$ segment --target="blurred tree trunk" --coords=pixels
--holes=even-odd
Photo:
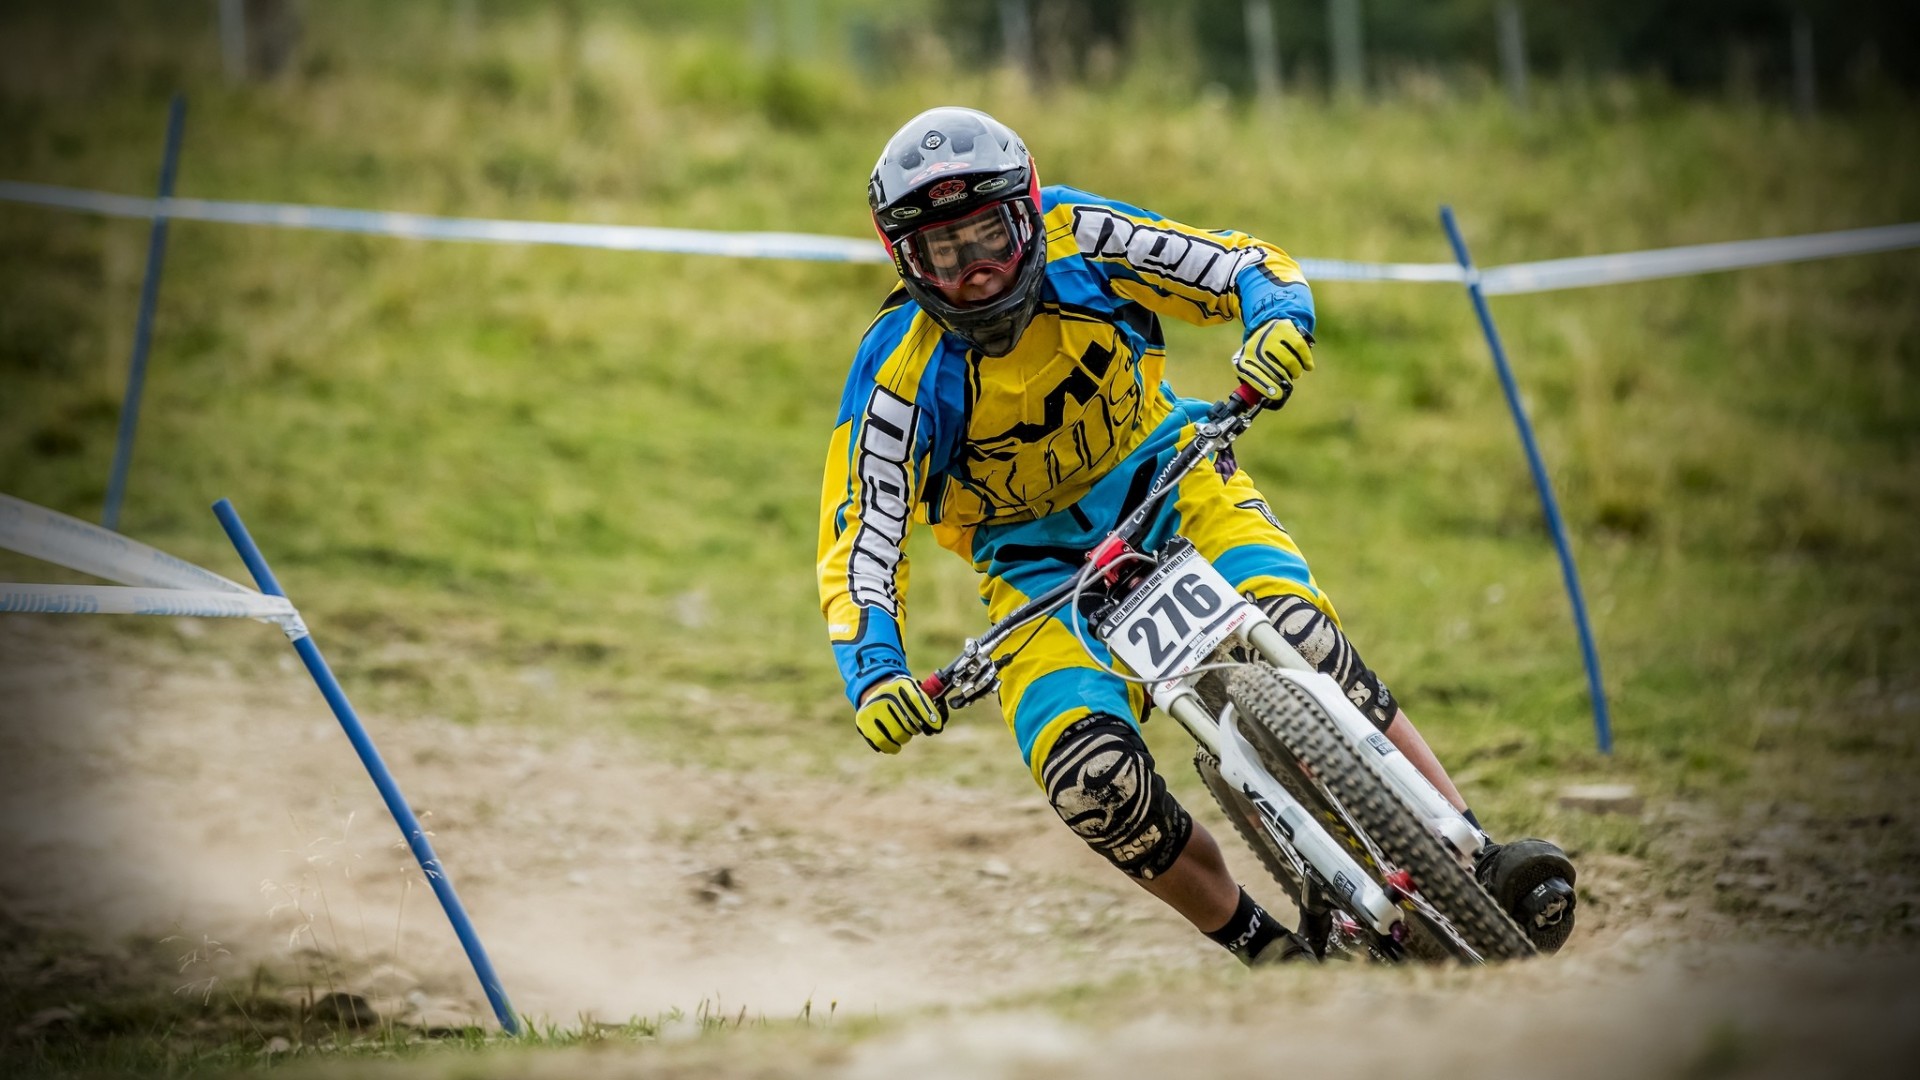
[[[1731,37],[1724,44],[1725,55],[1724,74],[1726,99],[1741,105],[1751,105],[1760,98],[1761,49],[1752,41]]]
[[[1348,99],[1358,99],[1364,96],[1366,84],[1362,0],[1328,0],[1328,14],[1335,96]]]
[[[248,77],[262,80],[277,77],[288,65],[298,48],[303,29],[297,0],[245,0],[246,62]]]
[[[1792,16],[1791,43],[1795,110],[1803,118],[1810,117],[1815,113],[1817,105],[1817,83],[1812,24],[1804,9],[1796,9]]]
[[[780,53],[778,25],[770,0],[758,0],[752,6],[750,19],[749,43],[752,57],[761,64],[771,63]]]
[[[790,26],[791,52],[800,63],[810,63],[818,60],[818,13],[814,0],[790,0],[788,7]]]
[[[998,0],[1005,63],[1031,81],[1035,78],[1033,25],[1029,0]]]
[[[1252,69],[1256,94],[1265,108],[1272,109],[1278,106],[1281,95],[1281,71],[1272,0],[1245,0],[1244,11],[1250,64]]]
[[[272,79],[283,71],[298,48],[302,29],[297,0],[221,0],[218,7],[223,64],[227,77],[232,81]]]
[[[1499,51],[1503,76],[1512,105],[1520,113],[1528,110],[1528,68],[1524,24],[1518,0],[1501,0],[1497,10]]]
[[[558,0],[552,5],[557,21],[556,50],[554,62],[554,76],[550,85],[550,108],[556,119],[564,126],[571,122],[584,39],[584,14],[579,0]]]

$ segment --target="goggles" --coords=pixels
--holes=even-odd
[[[899,240],[897,247],[911,272],[921,281],[941,288],[955,288],[980,269],[1007,274],[1015,269],[1032,238],[1033,229],[1025,214],[1016,213],[1012,201],[1001,201],[962,218],[925,227]]]

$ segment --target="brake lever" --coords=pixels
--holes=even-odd
[[[953,663],[930,674],[920,681],[921,688],[931,697],[952,709],[962,708],[981,698],[996,684],[998,672],[1005,662],[985,655],[978,650],[978,639],[970,639],[960,655]]]

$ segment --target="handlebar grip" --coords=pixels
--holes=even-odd
[[[920,685],[923,691],[933,698],[938,699],[947,688],[947,679],[943,673],[936,671],[921,680]]]
[[[1268,404],[1263,395],[1245,381],[1241,381],[1236,388],[1223,399],[1215,404],[1211,416],[1217,420],[1235,418],[1257,412]]]

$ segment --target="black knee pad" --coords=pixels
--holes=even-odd
[[[1041,779],[1050,802],[1063,821],[1093,849],[1130,876],[1149,880],[1167,871],[1183,851],[1192,831],[1192,818],[1167,789],[1141,736],[1130,723],[1106,714],[1093,714],[1069,725],[1057,739],[1043,767]]]
[[[1305,598],[1295,594],[1257,599],[1256,603],[1265,611],[1286,640],[1310,663],[1340,684],[1350,701],[1383,733],[1391,723],[1399,708],[1390,691],[1362,661],[1349,640],[1331,618]]]

